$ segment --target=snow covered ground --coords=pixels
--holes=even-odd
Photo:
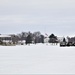
[[[25,46],[0,46],[0,74],[75,74],[75,47],[64,47],[54,46],[43,44],[39,44],[37,45],[33,45],[29,46],[23,45]]]

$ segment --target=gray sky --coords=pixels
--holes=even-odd
[[[61,36],[68,35],[75,35],[75,0],[0,0],[0,33],[4,34],[11,33],[18,33],[24,31],[29,31],[33,32],[35,31],[39,31],[43,33],[49,33],[49,34],[53,33],[57,35],[63,35]]]

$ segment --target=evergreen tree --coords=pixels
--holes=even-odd
[[[32,38],[30,34],[29,34],[26,39],[26,44],[28,44],[32,43]]]
[[[52,33],[49,37],[49,43],[57,43],[57,36],[56,36],[53,34]]]
[[[66,42],[66,40],[67,39],[63,38],[63,42]]]
[[[55,38],[57,37],[53,34],[52,34],[48,37],[51,38]]]

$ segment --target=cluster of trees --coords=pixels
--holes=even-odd
[[[58,43],[58,41],[57,36],[56,36],[53,34],[49,35],[51,36],[46,36],[42,34],[38,31],[39,32],[30,33],[32,32],[23,32],[19,34],[15,35],[9,35],[12,37],[12,41],[14,44],[20,42],[18,41],[23,41],[24,40],[26,45],[27,44],[34,43],[32,44],[41,43],[45,43],[45,39],[46,41],[48,39],[47,43]]]
[[[25,43],[27,44],[34,43],[32,44],[40,43],[44,43],[44,35],[43,35],[39,32],[33,32],[35,33],[27,32],[29,33],[25,32],[20,33],[22,34],[18,34],[19,40],[22,40],[20,41],[25,40]]]
[[[16,42],[20,41],[25,40],[25,44],[29,44],[34,43],[32,44],[43,43],[50,43],[58,45],[56,44],[60,43],[60,46],[73,46],[71,45],[75,46],[75,37],[66,37],[67,39],[66,41],[65,37],[63,38],[62,36],[63,40],[61,40],[63,41],[59,40],[59,38],[53,34],[48,35],[46,36],[42,34],[39,32],[33,32],[35,33],[27,32],[23,32],[20,34],[14,35],[16,36],[12,38],[12,41]]]
[[[39,32],[33,32],[35,33],[27,32],[29,33],[23,32],[20,34],[19,35],[19,40],[25,40],[26,42],[26,44],[34,43],[32,44],[41,43],[45,43],[44,39],[45,40],[46,38],[46,41],[48,37],[48,43],[58,43],[58,39],[57,36],[56,36],[53,34],[52,34],[49,36],[45,36]]]
[[[1,39],[0,42],[1,45],[3,43],[2,39],[3,40],[12,40],[13,44],[19,44],[20,41],[20,44],[23,44],[21,45],[25,44],[29,44],[33,43],[31,44],[44,43],[49,43],[56,44],[60,43],[60,46],[64,46],[68,45],[66,46],[75,45],[75,37],[70,37],[72,38],[68,37],[67,38],[68,41],[67,42],[65,38],[63,38],[62,42],[61,39],[60,41],[58,37],[53,34],[48,35],[44,35],[42,34],[38,31],[39,32],[30,33],[32,32],[24,32],[14,35],[16,34],[12,34],[8,35],[12,37],[10,38],[6,38],[8,37],[2,38],[1,37],[2,41]],[[24,42],[23,43],[23,41],[24,41]]]

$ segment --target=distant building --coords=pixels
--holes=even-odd
[[[0,45],[7,45],[10,44],[8,45],[12,44],[12,40],[11,36],[7,35],[0,35]]]
[[[0,40],[4,41],[8,41],[12,40],[11,36],[7,35],[0,35]]]

